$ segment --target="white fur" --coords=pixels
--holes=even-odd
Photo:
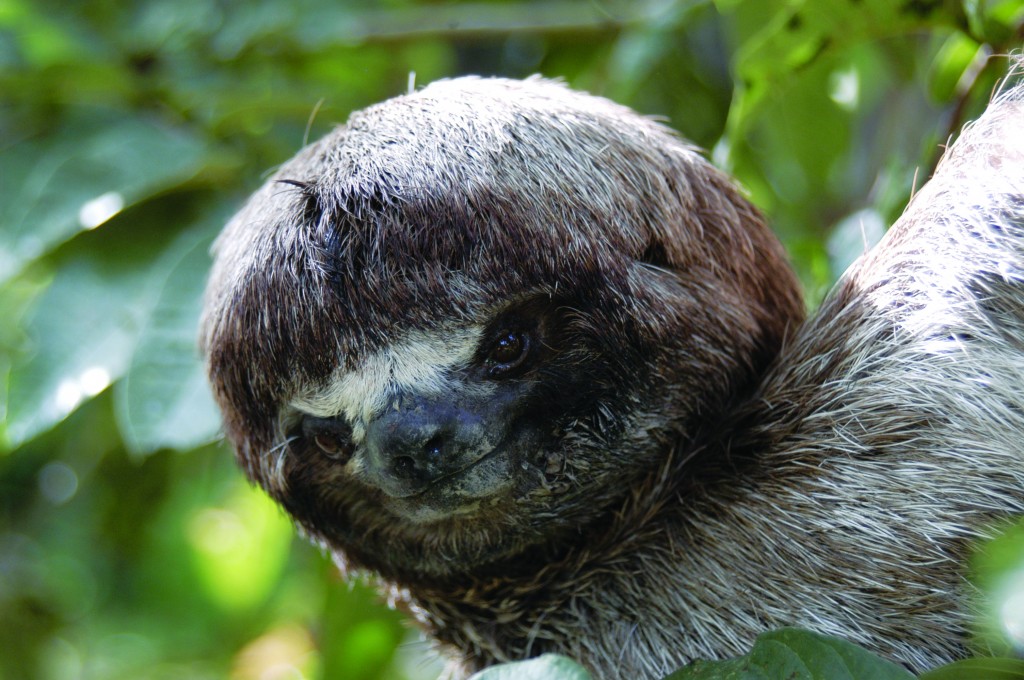
[[[469,364],[479,344],[483,329],[478,325],[458,327],[443,327],[432,332],[414,331],[362,360],[357,369],[348,371],[340,367],[324,385],[301,389],[288,403],[293,410],[318,417],[344,416],[353,426],[353,439],[358,443],[364,435],[365,425],[387,408],[398,406],[393,402],[400,392],[413,390],[422,395],[437,395],[451,388],[450,372],[453,368]]]

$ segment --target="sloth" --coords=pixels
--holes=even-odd
[[[1024,88],[1007,88],[960,138],[881,244],[856,262],[810,319],[783,247],[735,184],[668,128],[612,102],[537,77],[523,81],[466,77],[439,82],[364,110],[282,166],[231,220],[216,244],[199,339],[227,434],[242,467],[346,573],[374,574],[387,602],[410,613],[460,677],[494,663],[556,651],[579,660],[597,677],[658,677],[694,659],[739,655],[764,630],[793,625],[848,639],[919,671],[965,655],[977,599],[964,575],[972,545],[1024,513]]]

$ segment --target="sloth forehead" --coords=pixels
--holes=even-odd
[[[467,365],[473,358],[484,330],[482,325],[469,324],[460,326],[450,325],[427,331],[417,330],[405,333],[401,338],[355,361],[343,362],[324,383],[300,387],[288,405],[294,411],[319,417],[333,417],[342,415],[352,423],[361,426],[389,407],[399,393],[411,391],[430,396],[452,391],[452,369]],[[354,363],[354,368],[343,368]]]
[[[701,256],[699,215],[712,209],[697,205],[689,185],[699,159],[687,146],[654,123],[602,99],[574,93],[555,83],[460,79],[353,114],[348,124],[300,153],[274,176],[234,219],[217,244],[217,260],[210,290],[210,320],[225,319],[218,329],[241,352],[276,368],[290,357],[320,356],[334,340],[347,345],[341,361],[351,370],[350,356],[391,343],[391,328],[434,327],[439,314],[473,321],[474,311],[532,287],[547,286],[559,290],[626,289],[627,267],[654,242],[663,241],[678,266]],[[280,309],[306,310],[304,314],[281,314]],[[264,392],[281,392],[270,383]],[[310,374],[323,376],[320,364]]]
[[[258,437],[269,441],[276,417],[292,396],[311,412],[360,416],[382,406],[395,384],[442,384],[455,359],[472,351],[473,324],[487,323],[487,312],[528,291],[541,289],[583,308],[631,298],[636,262],[649,253],[679,270],[702,265],[710,248],[730,241],[727,218],[737,216],[733,203],[707,200],[697,187],[721,181],[691,148],[657,124],[609,102],[542,81],[513,82],[461,79],[371,107],[285,164],[244,206],[217,241],[203,324],[203,344],[221,396],[237,421],[263,424]],[[431,331],[450,321],[462,330],[446,338]]]

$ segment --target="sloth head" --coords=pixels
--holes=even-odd
[[[631,489],[749,391],[803,311],[797,285],[779,246],[754,209],[722,175],[667,129],[611,102],[538,79],[523,82],[467,78],[441,82],[354,114],[344,125],[285,164],[230,222],[219,240],[203,318],[202,344],[228,435],[246,472],[284,506],[313,539],[329,547],[346,563],[405,582],[485,571],[522,555],[573,543],[618,508]]]

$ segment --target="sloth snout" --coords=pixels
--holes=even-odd
[[[444,402],[413,398],[403,400],[402,408],[389,410],[377,417],[367,426],[365,443],[371,481],[391,497],[403,497],[416,494],[444,476],[457,472],[471,462],[479,437],[479,416]]]

